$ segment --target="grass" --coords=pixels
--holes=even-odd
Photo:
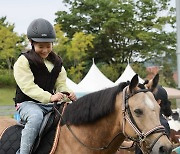
[[[7,105],[14,105],[14,103],[13,99],[15,95],[15,88],[13,87],[6,87],[4,88],[0,88],[0,106]],[[177,108],[176,107],[176,102],[174,98],[173,100],[171,100],[172,105],[171,103],[172,110],[173,109]]]
[[[0,88],[0,106],[7,105],[14,105],[14,103],[13,99],[15,95],[15,88],[11,87],[6,87],[4,88]]]

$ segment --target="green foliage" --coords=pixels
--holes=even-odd
[[[97,65],[97,66],[104,75],[112,81],[114,82],[118,79],[119,75],[119,71],[118,73],[117,68],[114,67],[114,65],[110,64],[111,65],[100,63],[98,64]]]
[[[63,64],[67,70],[68,74],[68,77],[72,78],[75,82],[79,82],[82,78],[83,77],[83,73],[84,67],[83,68],[84,63],[83,61],[84,59],[87,55],[86,51],[90,48],[93,48],[93,44],[92,44],[94,37],[94,36],[90,34],[86,34],[82,32],[78,32],[74,34],[72,39],[69,38],[65,36],[65,35],[61,30],[61,25],[58,24],[55,26],[57,37],[54,47],[54,51],[59,55],[61,56],[63,60]]]
[[[177,109],[176,103],[176,99],[172,99],[170,100],[171,102],[171,108],[173,109]]]
[[[0,97],[1,95],[0,100],[0,106],[10,105],[14,106],[14,102],[13,99],[15,96],[15,88],[13,87],[1,87],[0,90]],[[7,112],[6,110],[5,112]]]
[[[68,69],[67,73],[68,72],[70,78],[74,80],[73,81],[76,83],[78,83],[82,80],[83,76],[83,73],[82,73],[84,69],[83,65],[83,61],[81,64],[80,62],[77,66],[73,66],[69,69]]]
[[[62,56],[62,57],[66,55],[66,47],[67,49],[66,45],[68,41],[69,41],[67,37],[65,37],[65,35],[63,31],[61,29],[61,25],[60,24],[56,24],[55,26],[56,34],[56,41],[54,45],[54,47],[53,47],[56,52],[57,53]]]
[[[0,87],[15,87],[16,84],[14,78],[12,71],[6,70],[2,69],[4,70],[0,69]]]
[[[132,64],[131,65],[132,69],[143,79],[145,79],[147,76],[147,72],[145,66],[141,63],[134,63]]]
[[[82,32],[78,32],[74,34],[73,37],[72,41],[70,43],[67,47],[67,55],[68,59],[74,62],[74,66],[78,65],[79,61],[80,63],[82,59],[86,56],[87,56],[86,50],[87,51],[89,47],[93,48],[93,46],[92,42],[94,38],[91,34],[86,35],[86,34]]]
[[[172,87],[176,88],[177,86],[173,78],[173,70],[171,66],[166,62],[164,62],[163,66],[160,71],[159,73],[160,75],[160,79],[159,84],[164,85],[162,86]]]
[[[11,25],[7,22],[5,22],[6,18],[7,17],[3,17],[1,18],[0,19],[0,61],[1,67],[5,68],[12,69],[13,64],[15,60],[16,55],[17,57],[17,52],[19,52],[23,49],[24,45],[22,43],[24,40],[24,36],[18,36],[14,31],[13,33],[14,25]]]
[[[120,74],[123,68],[118,64],[127,64],[128,62],[145,61],[162,57],[166,53],[170,53],[174,57],[176,48],[175,47],[176,42],[175,39],[175,33],[166,31],[165,27],[167,24],[173,29],[175,25],[175,12],[174,8],[170,8],[169,5],[170,0],[156,0],[158,1],[150,0],[125,0],[121,1],[115,0],[64,0],[64,3],[69,6],[69,11],[58,11],[56,14],[58,18],[55,19],[57,23],[62,25],[62,29],[68,37],[71,40],[76,32],[82,32],[90,34],[94,34],[95,38],[93,42],[94,48],[90,48],[87,50],[86,61],[90,61],[92,58],[96,57],[97,64],[102,62],[107,64],[111,64],[115,65]]]

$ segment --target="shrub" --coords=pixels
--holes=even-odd
[[[1,69],[0,72],[0,87],[5,87],[9,86],[10,87],[14,87],[16,84],[13,74],[13,72],[8,70],[5,70]]]

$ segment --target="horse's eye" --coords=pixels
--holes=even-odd
[[[138,115],[142,115],[143,113],[144,112],[140,109],[135,109],[134,112]]]

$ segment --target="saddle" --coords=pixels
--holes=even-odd
[[[50,153],[52,148],[55,141],[55,137],[57,132],[57,126],[61,118],[59,113],[58,112],[62,113],[62,112],[65,102],[62,103],[57,105],[56,108],[47,114],[46,114],[42,123],[41,126],[38,136],[35,141],[33,148],[31,150],[31,154],[48,154]],[[24,125],[20,123],[17,124],[12,126],[11,126],[5,129],[4,133],[1,135],[0,142],[0,154],[16,154],[16,151],[20,148],[21,132],[24,127]],[[61,121],[61,125],[63,123],[62,119]]]

